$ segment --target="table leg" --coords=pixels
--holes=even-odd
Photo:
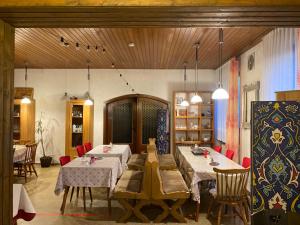
[[[86,204],[85,191],[85,187],[83,187],[83,199],[84,207],[84,211],[86,211]]]
[[[111,216],[111,204],[110,191],[110,187],[108,187],[107,190],[107,194],[108,208],[109,216]]]
[[[61,213],[61,214],[65,214],[64,213],[66,202],[67,197],[69,190],[69,186],[66,186],[65,189],[63,199],[63,201],[60,209]]]
[[[200,205],[200,204],[197,200],[196,202],[196,206],[195,217],[195,221],[198,222],[199,215]]]

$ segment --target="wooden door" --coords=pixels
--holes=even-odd
[[[144,97],[139,97],[138,100],[138,108],[137,119],[138,117],[137,126],[138,124],[137,131],[137,148],[139,153],[145,152],[146,150],[149,138],[156,138],[157,136],[157,127],[158,125],[157,120],[158,110],[163,109],[168,109],[168,103],[157,98],[151,98],[146,96]]]
[[[136,154],[136,110],[137,112],[136,105],[136,98],[129,97],[124,99],[117,99],[114,101],[108,103],[106,107],[106,123],[104,133],[104,139],[105,137],[104,143],[107,144],[111,143],[118,144],[129,144],[132,152]]]

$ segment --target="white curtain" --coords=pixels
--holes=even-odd
[[[228,104],[228,100],[215,100],[215,112],[214,116],[215,126],[215,139],[216,139],[225,143],[226,141],[226,123]],[[226,64],[222,66],[222,78],[223,88],[229,91],[228,89],[230,68],[230,63],[226,63]],[[219,71],[220,68],[216,70],[216,77],[218,77]]]
[[[263,74],[261,82],[261,100],[268,101],[276,100],[275,93],[277,91],[292,90],[296,88],[296,53],[295,49],[296,41],[296,29],[292,28],[279,28],[271,32],[263,38],[263,42],[264,67]]]

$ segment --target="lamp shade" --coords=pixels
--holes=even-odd
[[[87,99],[86,99],[84,104],[86,105],[90,105],[88,106],[93,105],[93,101],[89,98]]]
[[[183,100],[180,105],[181,106],[185,107],[189,106],[189,102],[187,100]]]
[[[219,100],[223,99],[227,99],[229,98],[229,94],[228,93],[224,88],[220,87],[218,88],[214,91],[212,95],[212,99]]]
[[[201,97],[202,96],[199,96],[196,92],[195,94],[191,99],[191,103],[196,104],[194,103],[199,103],[203,101]]]
[[[22,104],[30,104],[31,102],[30,98],[26,96],[24,96],[21,101]]]

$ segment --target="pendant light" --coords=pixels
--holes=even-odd
[[[30,98],[28,96],[24,95],[21,101],[22,104],[30,104],[31,102]],[[25,77],[24,75],[25,81],[25,88],[27,88],[27,64],[25,61]]]
[[[90,67],[88,62],[88,86],[87,99],[86,99],[84,104],[87,105],[91,106],[92,104],[93,106],[93,101],[90,96]]]
[[[184,64],[184,92],[186,92],[186,61]],[[186,99],[185,97],[183,101],[182,101],[180,105],[183,107],[188,107],[189,105],[189,103]]]
[[[222,53],[224,41],[223,38],[223,30],[221,27],[219,30],[219,75],[218,88],[214,91],[212,95],[212,99],[217,100],[228,99],[229,97],[229,95],[227,91],[223,88],[222,81]]]
[[[197,42],[194,46],[196,50],[195,53],[196,53],[195,55],[196,59],[195,66],[195,93],[191,99],[191,103],[194,104],[199,103],[203,101],[201,97],[198,93],[198,65],[198,50],[200,46],[199,42],[198,44]]]

